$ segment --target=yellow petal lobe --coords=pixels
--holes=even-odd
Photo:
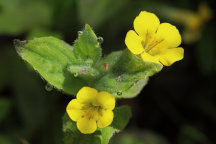
[[[67,110],[74,109],[81,109],[83,105],[80,103],[79,103],[77,99],[72,99],[74,100],[71,100],[67,106],[66,110],[67,108]]]
[[[85,117],[82,118],[77,121],[77,127],[80,131],[81,133],[86,134],[90,134],[95,132],[97,128],[97,125],[95,120],[93,119],[89,119]]]
[[[156,39],[161,42],[157,45],[157,47],[164,48],[174,48],[178,47],[181,43],[181,37],[179,32],[177,28],[174,26],[168,23],[164,23],[160,24],[156,33]]]
[[[91,102],[95,100],[95,96],[96,97],[98,93],[96,89],[88,87],[84,87],[82,88],[81,88],[77,94],[77,98],[78,102],[83,103],[81,104],[86,104]]]
[[[84,114],[85,113],[81,110],[75,109],[69,109],[71,110],[67,110],[68,115],[70,118],[71,119],[74,121],[79,121],[77,120],[81,119]]]
[[[143,11],[135,18],[134,23],[134,28],[137,33],[144,38],[148,35],[148,36],[152,37],[150,36],[155,33],[160,23],[160,22],[158,18],[155,14],[149,12]]]
[[[82,117],[83,113],[83,111],[81,109],[83,105],[78,102],[77,99],[72,99],[74,100],[71,100],[67,106],[66,110],[70,118],[74,121],[76,121]]]
[[[144,61],[147,61],[156,63],[160,64],[158,57],[154,56],[152,56],[149,54],[145,52],[142,54],[141,55],[141,56]]]
[[[127,32],[125,40],[125,43],[128,48],[132,53],[136,55],[141,53],[145,50],[144,49],[142,45],[142,38],[135,33],[135,31],[131,30]]]
[[[171,65],[175,62],[180,60],[183,59],[184,55],[184,49],[182,48],[172,48],[174,49],[169,49],[163,54],[161,54],[159,59],[162,64],[166,66],[170,66]]]
[[[112,123],[114,116],[113,112],[110,110],[103,110],[102,109],[101,114],[98,119],[97,122],[97,126],[100,128],[102,128],[106,127]]]
[[[107,92],[103,91],[99,93],[97,97],[98,104],[104,109],[113,110],[115,106],[115,100],[114,96]]]

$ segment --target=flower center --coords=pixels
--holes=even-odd
[[[158,54],[158,51],[153,50],[159,45],[157,44],[159,44],[164,40],[162,39],[160,40],[158,39],[154,36],[150,37],[152,36],[146,35],[146,39],[142,41],[142,45],[146,53],[151,54],[149,55],[154,56]]]
[[[98,105],[91,104],[84,106],[82,109],[84,110],[85,116],[89,119],[93,119],[97,120],[99,115],[101,115],[101,113],[102,107]]]

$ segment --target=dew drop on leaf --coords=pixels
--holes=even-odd
[[[117,92],[117,96],[118,94],[119,96],[122,95],[122,92]]]
[[[81,34],[84,32],[82,31],[79,31],[77,32],[79,36]]]
[[[98,37],[98,42],[99,44],[103,43],[104,39],[102,37]]]
[[[53,90],[53,86],[48,83],[47,83],[45,87],[46,90],[48,91],[52,91]]]
[[[74,77],[77,77],[78,75],[78,73],[76,73],[75,72]]]

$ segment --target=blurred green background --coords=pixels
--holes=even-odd
[[[0,0],[0,144],[62,144],[62,117],[65,111],[66,106],[72,97],[52,88],[26,63],[18,56],[13,45],[13,39],[19,39],[23,40],[44,36],[54,36],[64,40],[70,44],[76,39],[78,31],[83,29],[85,23],[90,24],[93,28],[98,36],[102,36],[105,41],[102,43],[103,53],[105,55],[112,51],[122,50],[126,48],[124,41],[125,36],[128,30],[133,28],[133,20],[139,13],[142,10],[153,12],[159,17],[161,22],[169,22],[177,26],[181,33],[187,30],[187,26],[177,14],[183,14],[182,17],[187,17],[187,13],[197,13],[199,5],[204,1],[197,0],[99,0]],[[131,106],[133,112],[133,116],[124,132],[114,136],[110,143],[117,144],[212,144],[216,143],[216,47],[215,39],[216,35],[214,12],[216,2],[213,0],[205,1],[211,11],[212,17],[207,21],[203,22],[203,26],[189,32],[195,34],[199,33],[199,38],[192,41],[183,41],[182,46],[185,50],[185,58],[181,61],[176,63],[170,67],[165,67],[161,72],[150,78],[148,85],[144,88],[140,95],[133,99],[119,100],[118,105],[126,104]]]

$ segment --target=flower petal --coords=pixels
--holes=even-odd
[[[76,121],[81,118],[84,113],[83,112],[81,109],[83,105],[78,102],[77,99],[72,99],[74,100],[71,100],[67,106],[66,110],[70,118],[74,121]]]
[[[84,113],[82,110],[76,109],[67,109],[67,112],[71,120],[76,121],[77,121],[83,117]]]
[[[156,31],[160,23],[159,19],[158,18],[155,14],[149,12],[143,11],[135,18],[134,23],[134,28],[137,33],[144,38],[148,35],[149,36],[151,37]]]
[[[82,88],[81,88],[77,94],[77,98],[78,102],[82,103],[83,104],[89,103],[93,101],[97,95],[98,93],[96,89],[88,87],[84,87]]]
[[[97,100],[100,106],[102,106],[103,109],[113,110],[115,106],[115,100],[114,96],[107,92],[102,91],[102,92],[99,93],[97,97]]]
[[[82,118],[77,121],[77,127],[80,131],[81,133],[86,134],[90,134],[96,131],[97,127],[96,122],[94,119],[89,119],[85,117]]]
[[[141,53],[145,50],[144,49],[142,45],[142,38],[135,33],[135,31],[131,30],[127,32],[125,40],[125,43],[130,51],[134,54],[136,54],[136,55]]]
[[[84,104],[79,103],[77,99],[72,99],[67,106],[66,110],[67,108],[67,110],[74,109],[81,109],[83,105]]]
[[[161,41],[157,46],[157,47],[164,48],[164,47],[167,48],[174,48],[178,47],[181,43],[181,36],[177,28],[174,26],[168,23],[163,23],[159,25],[156,35],[156,39],[159,41]]]
[[[184,49],[182,48],[175,48],[171,49],[168,49],[165,53],[160,55],[159,60],[163,65],[168,66],[172,65],[173,63],[182,59],[183,59],[184,55]]]
[[[97,122],[97,126],[100,128],[102,128],[106,127],[112,123],[114,116],[113,112],[110,110],[103,110],[102,109],[101,114],[98,119]]]
[[[156,63],[159,63],[160,64],[159,60],[157,56],[152,56],[149,54],[145,52],[141,54],[141,56],[144,61],[148,61]]]

